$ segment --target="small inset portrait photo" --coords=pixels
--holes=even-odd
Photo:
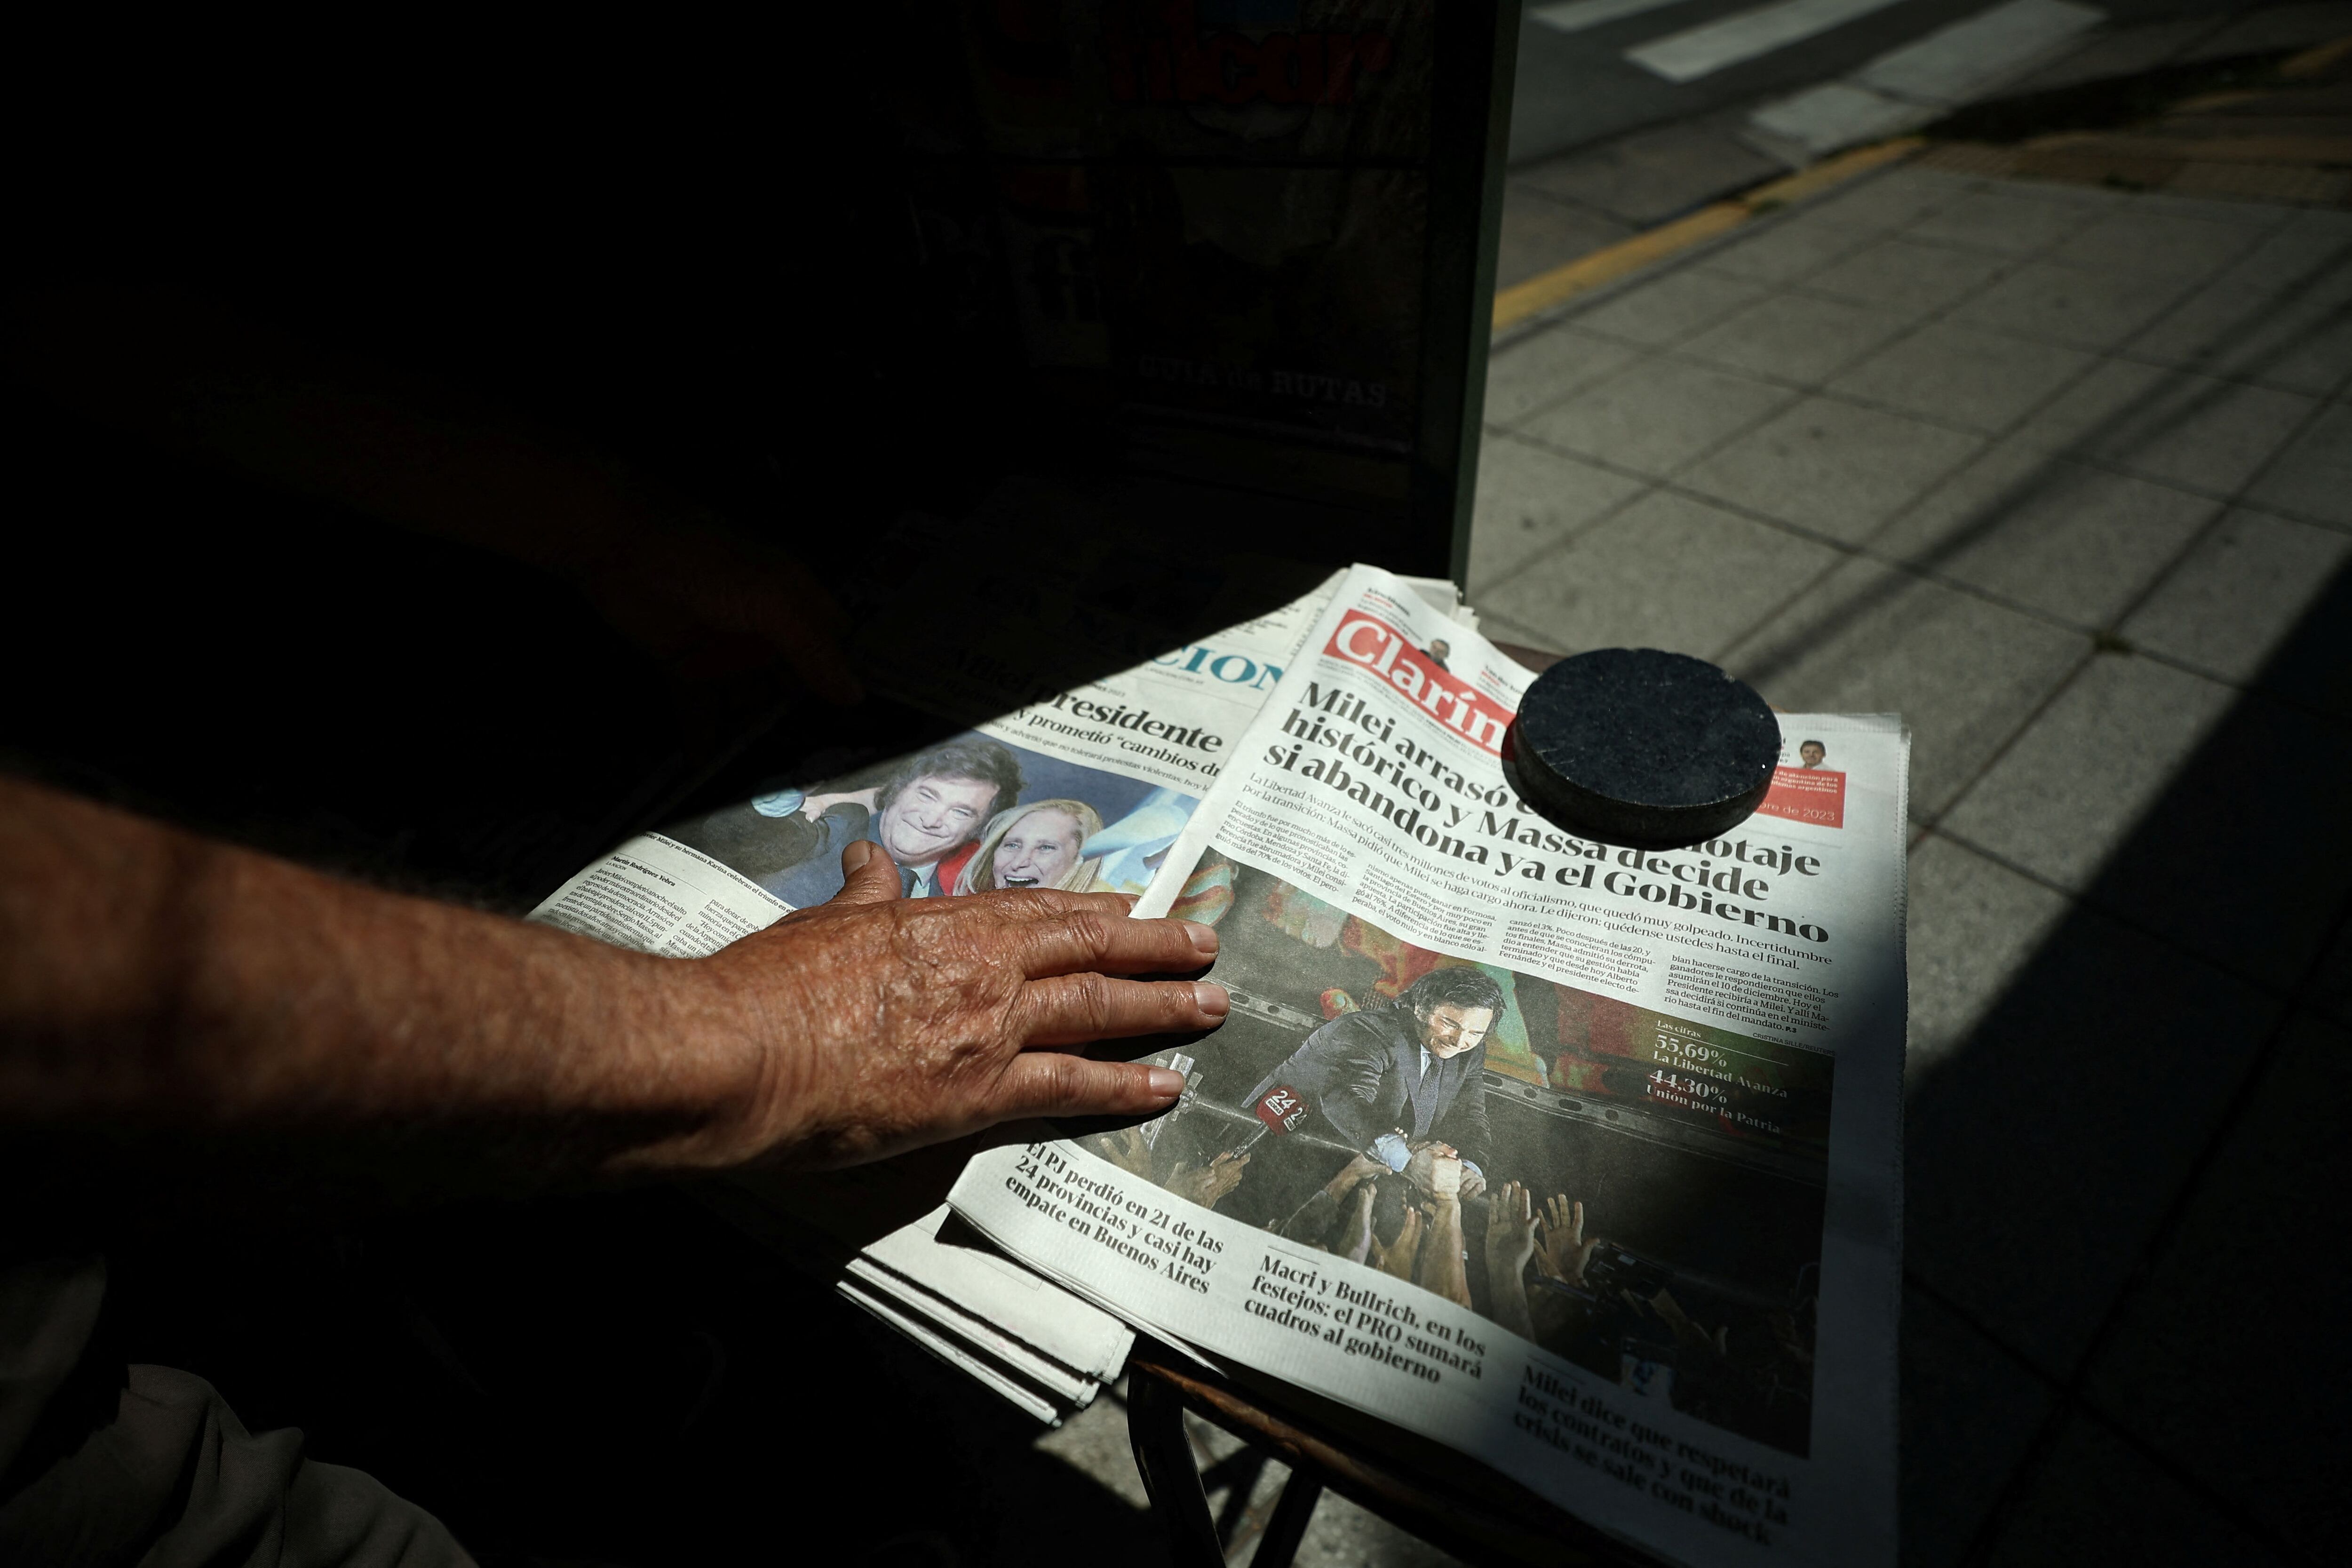
[[[1822,768],[1826,760],[1826,750],[1823,742],[1817,739],[1808,739],[1801,742],[1798,751],[1802,767],[1810,770]]]

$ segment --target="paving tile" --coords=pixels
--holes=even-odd
[[[1630,237],[1635,227],[1603,215],[1570,206],[1538,192],[1526,190],[1514,181],[1507,183],[1498,237],[1496,288],[1507,288]]]
[[[1810,397],[1716,452],[1681,477],[1682,485],[1850,542],[1858,542],[1982,446],[1983,438],[1899,415],[1825,397]]]
[[[2137,810],[2137,820],[2083,892],[2085,901],[2126,915],[2144,929],[2284,995],[2301,981],[2333,935],[2352,896],[2352,821],[2342,809],[2344,778],[2352,774],[2352,724],[2253,693],[2239,695],[2195,749],[2167,768],[2161,790]],[[2078,740],[2068,778],[2058,788],[2092,795],[2102,773],[2126,775],[2110,795],[2130,797],[2157,760],[2128,767],[2100,753],[2107,741],[2060,700],[2002,763],[2035,747],[2044,722],[2053,730],[2046,750],[2061,750],[2071,728]],[[2141,745],[2151,752],[2184,721],[2177,715],[2149,711],[2150,700],[2181,700],[2179,682],[2147,681],[2123,722],[2154,733]],[[2136,802],[2093,799],[2087,812],[2079,800],[2045,812],[2032,826],[2046,833],[2072,811],[2092,832]]]
[[[2000,277],[2016,264],[2012,259],[1977,250],[1934,244],[1895,234],[1870,241],[1864,247],[1805,279],[1805,289],[1927,314],[1942,309]]]
[[[2185,286],[2171,278],[2121,271],[2095,272],[2082,268],[2039,261],[2025,263],[1960,305],[1953,313],[1954,321],[2094,350],[2106,350],[2142,330],[2181,297]]]
[[[2163,571],[2220,509],[2219,501],[2046,454],[2018,439],[1990,450],[1894,521],[1869,544],[1873,552],[1911,563],[2090,629],[2110,626]]]
[[[1639,283],[1570,318],[1580,329],[1644,345],[1664,346],[1685,338],[1761,296],[1764,291],[1760,284],[1688,266]]]
[[[1990,1549],[1987,1568],[2081,1568],[2084,1563],[2158,1563],[2284,1568],[2286,1560],[2245,1533],[2227,1514],[2151,1463],[2107,1428],[2087,1416],[2072,1418],[2028,1483]]]
[[[2199,291],[2123,345],[2124,356],[2198,369],[2315,395],[2331,394],[2352,374],[2352,303],[2330,300],[2324,292],[2257,291],[2220,281]]]
[[[1808,277],[1866,243],[1866,238],[1847,228],[1780,218],[1740,231],[1733,240],[1708,253],[1701,263],[1706,269],[1766,285],[1784,284]]]
[[[1488,437],[1481,447],[1468,581],[1475,600],[1532,556],[1556,545],[1644,488],[1646,482],[1497,435]]]
[[[2181,49],[2216,29],[2216,19],[2209,15],[2159,23],[2145,23],[2093,35],[2087,43],[2006,87],[2005,93],[2021,94],[2139,75],[2168,62]]]
[[[1930,831],[1909,852],[1907,928],[1909,1004],[1906,1072],[1917,1086],[1941,1069],[1965,1067],[1965,1052],[1984,1020],[2018,981],[2043,943],[2074,907],[2071,899],[1949,838]]]
[[[1519,422],[1520,432],[1568,451],[1656,477],[1669,474],[1800,395],[1795,391],[1680,361],[1654,359],[1635,365],[1557,405]]]
[[[2352,295],[2352,236],[2299,218],[2269,232],[2214,279],[2220,286],[2263,291],[2308,291],[2337,303]]]
[[[2007,427],[2091,365],[2093,357],[2074,348],[2039,342],[1941,321],[1899,341],[1836,378],[1832,388],[1909,412],[1991,433]]]
[[[2333,1396],[2314,1401],[2314,1391],[2352,1389],[2352,1343],[2344,1333],[2344,1295],[2336,1269],[2297,1268],[2296,1260],[2342,1259],[2352,1242],[2344,1193],[2352,1186],[2352,1146],[2336,1116],[2315,1113],[2314,1091],[2340,1079],[2352,1032],[2307,1016],[2294,1022],[2200,1183],[2185,1215],[2120,1313],[2115,1329],[2085,1373],[2085,1396],[2108,1418],[2317,1561],[2334,1554],[2352,1528],[2352,1489],[2343,1485],[2341,1407]]]
[[[2079,458],[2102,459],[2160,481],[2222,495],[2235,493],[2294,432],[2315,404],[2307,395],[2221,379],[2134,361],[2110,360],[2069,387],[2027,423],[2020,437],[2029,443]]]
[[[1318,1501],[1293,1563],[1299,1568],[1456,1568],[1459,1560],[1437,1548],[1409,1534],[1343,1497],[1327,1490]]]
[[[2318,588],[2299,618],[2294,618],[2283,639],[2252,679],[2253,688],[2284,699],[2305,711],[2352,722],[2352,566],[2320,575]]]
[[[2109,655],[2095,659],[1961,799],[1942,824],[1944,830],[2070,890],[2084,891],[2174,780],[2176,774],[2238,698],[2232,688],[2146,659]]]
[[[1791,711],[1890,711],[1903,714],[1913,731],[1911,799],[1914,814],[1929,817],[1942,811],[2087,655],[2088,638],[1877,562],[1851,559],[1727,655],[1728,667],[1781,707]]]
[[[1972,177],[1947,174],[1936,171],[1895,167],[1800,209],[1800,220],[1864,232],[1883,233],[1900,228],[1942,207],[1949,206],[1981,187],[1983,183]]]
[[[1062,1461],[1098,1483],[1113,1495],[1139,1510],[1149,1510],[1150,1500],[1132,1455],[1121,1384],[1118,1393],[1100,1397],[1034,1442],[1034,1450]]]
[[[2330,403],[2291,443],[2245,492],[2250,502],[2341,525],[2352,526],[2352,403]]]
[[[1485,415],[1489,424],[1510,425],[1632,363],[1642,352],[1624,343],[1580,332],[1567,326],[1554,326],[1536,331],[1496,351],[1489,359]]]
[[[1655,492],[1619,512],[1562,550],[1539,558],[1485,595],[1486,608],[1536,635],[1540,644],[1570,652],[1612,646],[1656,647],[1717,659],[1726,646],[1838,559],[1834,552],[1772,527],[1670,492]]]
[[[2145,1255],[2279,1006],[2267,994],[2094,910],[2079,906],[2050,930],[1973,1030],[1909,1077],[1906,1131],[1906,1268],[2045,1376],[2068,1377]]]
[[[1901,1557],[1907,1568],[1948,1568],[1957,1563],[2049,1414],[2053,1400],[2046,1385],[1936,1300],[1914,1289],[1906,1295],[1902,1330],[1900,1484]]]
[[[1738,310],[1682,344],[1679,352],[1753,374],[1804,384],[1816,384],[1882,345],[1910,323],[1911,314],[1873,305],[1792,293],[1769,295]]]
[[[2137,647],[2186,662],[2223,680],[2251,683],[2352,555],[2352,536],[2250,509],[2235,510],[2200,541],[2155,593],[2118,629]]]
[[[1782,174],[1787,168],[1722,131],[1685,122],[1634,134],[1516,171],[1513,182],[1565,198],[1641,227],[1651,226],[1716,199]]]
[[[1972,192],[1918,220],[1905,232],[1915,237],[2019,257],[2043,252],[2099,217],[2099,209],[2090,204],[2051,199],[2048,187],[2030,191],[2000,185]]]
[[[2261,239],[2261,228],[2255,225],[2179,210],[2157,211],[2137,203],[2112,208],[2055,247],[2047,258],[2106,273],[2136,274],[2172,279],[2184,285],[2206,280],[2245,254]],[[2264,224],[2276,223],[2275,213],[2265,216]],[[2229,204],[2209,203],[2205,206],[2225,206]]]

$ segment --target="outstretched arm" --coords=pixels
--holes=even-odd
[[[647,957],[538,925],[361,887],[18,781],[0,778],[0,1127],[156,1126],[236,1131],[440,1131],[474,1142],[493,1163],[531,1173],[722,1166],[761,1158],[846,1164],[1037,1114],[1145,1114],[1165,1109],[1182,1087],[1174,1072],[1055,1049],[1102,1038],[1214,1026],[1226,1008],[1220,986],[1108,977],[1202,968],[1214,952],[1214,932],[1183,921],[1128,920],[1122,897],[1034,892],[907,902],[887,854],[869,843],[849,847],[844,893],[702,960]]]

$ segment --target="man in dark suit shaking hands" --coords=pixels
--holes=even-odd
[[[1433,1139],[1450,1144],[1471,1170],[1482,1172],[1490,1143],[1483,1086],[1484,1042],[1502,1007],[1501,987],[1477,967],[1448,967],[1433,971],[1412,983],[1388,1006],[1344,1014],[1315,1029],[1249,1097],[1254,1104],[1279,1085],[1289,1087],[1350,1147],[1367,1152],[1395,1171],[1404,1171],[1412,1147]]]

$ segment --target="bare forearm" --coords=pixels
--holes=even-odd
[[[1419,1284],[1463,1306],[1470,1303],[1464,1256],[1464,1231],[1460,1202],[1440,1198],[1435,1206],[1435,1217],[1421,1251]]]
[[[693,1027],[692,1001],[667,981],[669,964],[518,921],[359,887],[18,782],[0,779],[0,1117],[23,1126],[104,1122],[208,1128],[495,1125],[554,1152],[598,1123],[635,1142],[688,1135],[727,1103],[734,1065],[706,1042],[727,1032]],[[585,1140],[611,1154],[614,1135]]]
[[[1488,1260],[1488,1291],[1491,1317],[1503,1327],[1529,1340],[1535,1337],[1531,1318],[1523,1266],[1513,1264],[1508,1259],[1490,1257]]]

